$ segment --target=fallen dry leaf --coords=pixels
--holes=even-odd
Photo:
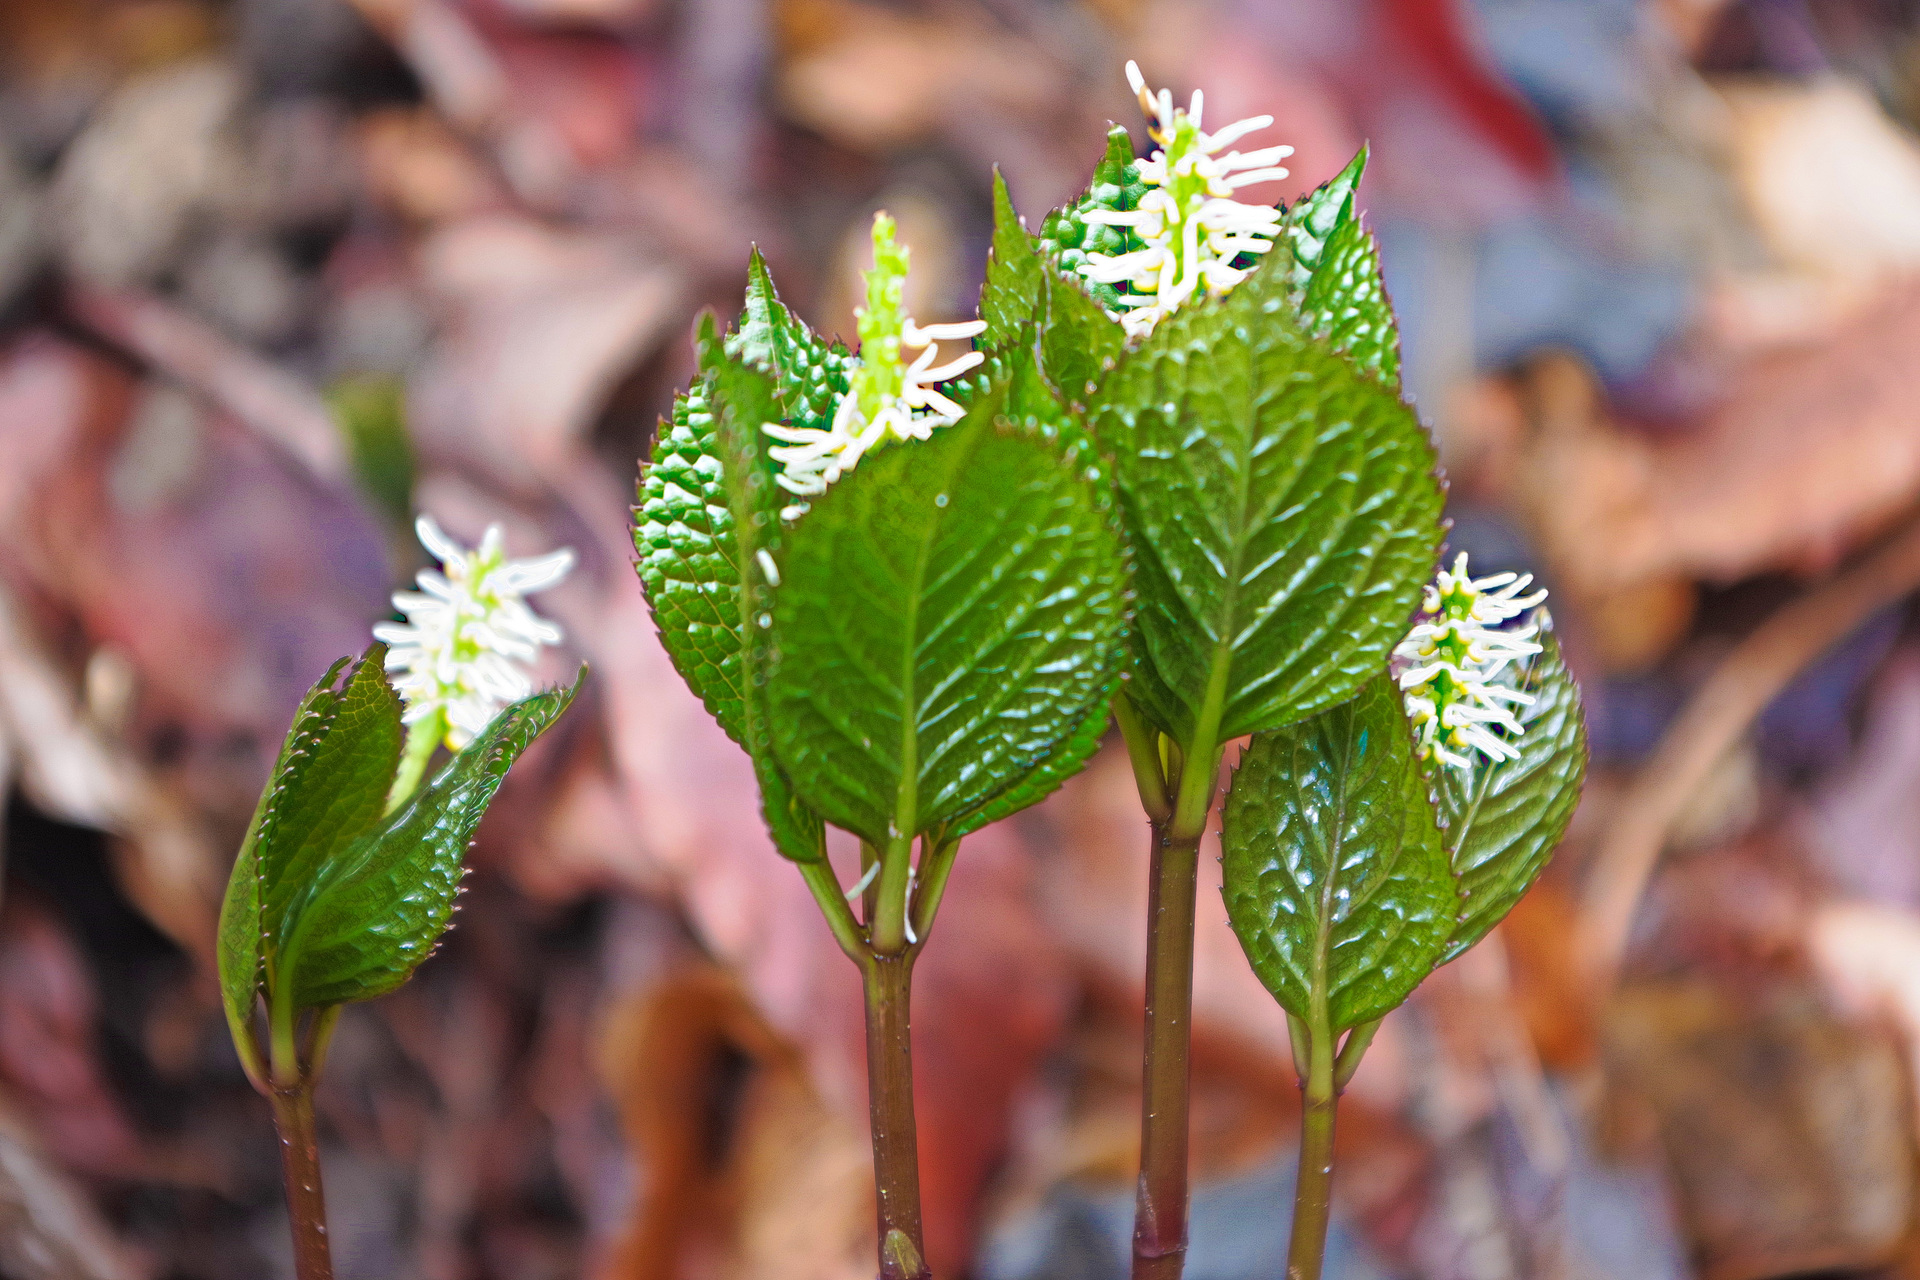
[[[782,103],[791,118],[845,145],[864,150],[896,148],[935,133],[962,104],[978,104],[1037,115],[1049,109],[1055,75],[1029,42],[996,34],[983,25],[907,15],[893,9],[841,0],[791,0],[782,6],[782,23],[792,54],[778,78]]]
[[[1659,438],[1629,434],[1606,419],[1590,376],[1567,356],[1543,357],[1528,372],[1530,405],[1536,432],[1506,498],[1527,515],[1542,550],[1567,591],[1592,601],[1679,575],[1726,582],[1766,571],[1820,571],[1881,530],[1920,494],[1920,433],[1910,407],[1920,401],[1920,367],[1904,355],[1920,342],[1920,288],[1908,288],[1818,346],[1784,351],[1756,361],[1734,377],[1721,401],[1689,433]]]
[[[524,492],[537,477],[557,478],[570,470],[588,428],[613,387],[682,321],[683,280],[678,271],[651,259],[642,246],[617,239],[556,232],[527,219],[502,215],[466,219],[430,237],[421,248],[421,265],[428,288],[450,315],[448,329],[412,382],[408,401],[412,434],[423,451],[481,467],[499,489]]]
[[[1914,1111],[1899,1052],[1884,1033],[1835,1020],[1810,991],[1770,983],[1738,994],[1696,981],[1628,989],[1616,1000],[1607,1017],[1607,1057],[1615,1079],[1651,1105],[1678,1188],[1682,1212],[1708,1280],[1756,1280],[1811,1271],[1866,1269],[1894,1261],[1910,1227],[1915,1186]]]
[[[113,1088],[98,1065],[95,1044],[100,1028],[92,972],[64,925],[41,898],[12,890],[0,908],[0,1091],[29,1115],[39,1144],[67,1169],[97,1175],[116,1175],[143,1164],[139,1142]]]
[[[132,1258],[82,1190],[64,1170],[41,1151],[26,1122],[8,1105],[0,1108],[0,1269],[19,1280],[146,1280],[147,1270]]]

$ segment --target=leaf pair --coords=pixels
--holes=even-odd
[[[930,832],[949,839],[1037,799],[1091,754],[1123,653],[1125,565],[1085,439],[1036,372],[1031,329],[972,384],[966,417],[923,440],[881,446],[789,523],[764,424],[824,427],[845,387],[846,360],[786,312],[756,254],[742,324],[723,342],[702,322],[702,379],[664,426],[642,478],[634,535],[640,575],[675,667],[754,761],[775,843],[796,861],[818,860],[822,818],[880,846]]]
[[[1371,238],[1360,223],[1355,196],[1366,153],[1288,212],[1284,233],[1251,276],[1220,301],[1196,299],[1162,321],[1145,341],[1128,348],[1120,327],[1068,274],[1084,207],[1133,207],[1125,130],[1117,130],[1088,194],[1030,238],[997,180],[994,248],[981,310],[995,335],[1035,317],[1042,330],[1041,365],[1065,398],[1085,401],[1098,444],[1114,458],[1119,498],[1136,571],[1132,698],[1155,726],[1207,760],[1226,738],[1288,724],[1352,697],[1403,634],[1440,542],[1441,487],[1427,434],[1397,393],[1397,337]]]
[[[1535,700],[1517,716],[1524,729],[1515,760],[1479,763],[1469,776],[1450,766],[1426,770],[1415,755],[1403,700],[1389,673],[1378,673],[1354,699],[1292,727],[1254,736],[1231,781],[1223,820],[1224,892],[1229,917],[1257,974],[1288,1013],[1333,1034],[1377,1019],[1402,1002],[1427,974],[1483,938],[1531,886],[1556,846],[1577,802],[1588,753],[1576,686],[1550,633],[1539,656],[1525,669],[1509,669],[1507,679]]]
[[[376,644],[348,671],[346,658],[335,664],[301,703],[235,863],[221,914],[218,951],[225,1007],[236,1039],[249,1042],[256,997],[296,1010],[371,998],[399,987],[436,944],[450,920],[464,853],[492,796],[513,760],[571,702],[573,688],[545,691],[510,705],[430,783],[390,815],[386,806],[403,745],[400,702],[383,672],[384,646]]]

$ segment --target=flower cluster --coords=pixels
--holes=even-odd
[[[1210,134],[1202,130],[1203,98],[1196,90],[1186,111],[1175,107],[1170,90],[1150,92],[1135,62],[1127,62],[1127,77],[1150,121],[1149,135],[1160,147],[1139,166],[1139,177],[1151,188],[1132,211],[1089,210],[1082,215],[1086,222],[1128,227],[1146,243],[1144,248],[1118,255],[1092,253],[1079,269],[1092,282],[1129,285],[1120,302],[1131,309],[1119,318],[1131,336],[1142,336],[1204,286],[1209,296],[1220,296],[1244,279],[1250,269],[1233,265],[1239,256],[1268,253],[1282,223],[1276,207],[1244,204],[1231,197],[1238,188],[1289,176],[1276,162],[1292,154],[1291,146],[1273,146],[1249,152],[1216,153],[1247,134],[1273,125],[1273,117],[1263,115],[1240,120]]]
[[[906,314],[903,298],[909,251],[895,240],[895,221],[884,212],[876,213],[873,226],[874,269],[866,273],[867,305],[857,311],[860,352],[850,374],[848,392],[841,397],[828,429],[798,427],[768,422],[762,429],[779,443],[768,452],[783,468],[778,484],[799,497],[817,496],[855,467],[866,454],[890,440],[927,439],[934,428],[957,422],[963,410],[934,386],[980,365],[985,356],[973,351],[935,368],[936,342],[972,338],[985,330],[984,321],[919,326]],[[800,501],[783,509],[783,519],[795,520],[809,508]],[[919,351],[910,364],[904,359],[907,348]]]
[[[1524,731],[1511,708],[1532,704],[1533,696],[1495,681],[1512,661],[1541,653],[1534,624],[1506,632],[1497,627],[1545,601],[1544,589],[1523,597],[1533,578],[1506,572],[1475,580],[1468,575],[1468,556],[1462,552],[1450,572],[1443,569],[1425,590],[1424,619],[1413,627],[1394,655],[1412,663],[1399,678],[1419,755],[1471,772],[1475,749],[1492,762],[1518,757],[1514,742]]]
[[[448,536],[428,515],[415,521],[419,540],[442,564],[442,571],[423,570],[416,576],[420,591],[395,593],[392,603],[407,616],[407,623],[377,623],[372,634],[390,646],[385,665],[407,707],[403,720],[413,726],[439,716],[448,749],[457,750],[478,735],[504,706],[532,694],[532,684],[520,664],[534,660],[542,646],[557,644],[563,636],[558,627],[532,613],[521,597],[561,582],[574,563],[574,551],[565,548],[533,559],[506,559],[499,525],[489,526],[477,549],[470,551]]]

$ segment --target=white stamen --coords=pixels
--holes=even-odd
[[[880,870],[880,862],[876,859],[865,871],[855,885],[846,891],[844,895],[849,902],[858,897],[873,883]]]
[[[1542,653],[1535,625],[1500,631],[1500,625],[1543,603],[1545,590],[1523,595],[1533,578],[1505,572],[1480,579],[1470,578],[1466,553],[1459,554],[1451,571],[1442,570],[1424,592],[1425,619],[1413,626],[1394,654],[1411,664],[1398,678],[1420,755],[1471,772],[1475,750],[1492,762],[1518,758],[1517,740],[1526,730],[1509,708],[1533,704],[1533,695],[1495,682],[1512,662]]]
[[[457,751],[483,730],[503,706],[532,694],[531,680],[517,664],[533,661],[542,647],[561,642],[561,629],[530,611],[522,596],[558,584],[576,560],[571,548],[532,558],[512,560],[504,558],[501,527],[489,526],[478,549],[470,552],[446,534],[428,515],[416,520],[416,536],[442,563],[442,571],[424,570],[417,575],[418,592],[396,592],[392,603],[408,617],[406,623],[382,622],[373,627],[373,636],[390,645],[385,664],[406,706],[402,721],[413,725],[438,712],[445,716],[447,746]]]
[[[1203,95],[1196,90],[1185,113],[1176,112],[1170,91],[1150,92],[1136,62],[1128,61],[1126,76],[1150,122],[1150,134],[1163,147],[1137,166],[1139,178],[1151,188],[1132,212],[1089,210],[1081,216],[1090,224],[1129,227],[1148,247],[1119,256],[1090,252],[1077,269],[1095,284],[1126,284],[1131,291],[1118,299],[1123,311],[1116,316],[1131,336],[1142,336],[1204,287],[1209,296],[1223,295],[1249,274],[1230,265],[1238,254],[1265,254],[1281,229],[1281,213],[1272,207],[1241,204],[1230,197],[1238,188],[1289,177],[1287,170],[1272,163],[1293,153],[1291,146],[1272,146],[1245,153],[1216,154],[1229,144],[1274,122],[1268,114],[1236,121],[1209,135],[1202,129]],[[1175,179],[1203,178],[1203,199],[1178,207],[1169,189]],[[1170,158],[1164,148],[1173,144],[1182,124],[1190,125],[1195,135],[1179,156]]]

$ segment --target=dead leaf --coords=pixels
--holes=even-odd
[[[1567,590],[1592,601],[1679,575],[1726,582],[1768,571],[1818,572],[1885,528],[1920,492],[1920,437],[1911,408],[1920,402],[1920,367],[1903,355],[1920,341],[1920,288],[1909,288],[1818,346],[1776,353],[1737,373],[1717,406],[1684,435],[1654,438],[1626,433],[1607,418],[1591,375],[1566,355],[1543,357],[1532,365],[1526,382],[1535,433],[1507,499],[1527,516],[1540,547]]]
[[[483,467],[499,488],[522,491],[533,476],[565,474],[608,393],[681,321],[683,283],[677,270],[646,258],[640,247],[609,237],[554,232],[530,220],[502,216],[467,219],[432,236],[420,250],[427,287],[449,311],[449,328],[409,388],[410,426],[422,449]]]
[[[0,1106],[0,1269],[19,1280],[145,1280],[148,1269],[138,1266],[84,1193],[66,1173],[45,1158],[10,1103]]]
[[[1915,1188],[1913,1110],[1900,1054],[1884,1034],[1834,1020],[1809,992],[1775,984],[1734,994],[1697,982],[1635,988],[1623,992],[1607,1015],[1607,1056],[1618,1080],[1651,1103],[1678,1187],[1683,1216],[1709,1280],[1754,1280],[1813,1271],[1867,1269],[1893,1262],[1910,1227]]]
[[[782,6],[781,23],[792,53],[779,78],[781,101],[791,118],[859,151],[897,148],[937,131],[962,103],[989,103],[999,108],[1032,114],[1047,108],[1056,76],[1030,43],[967,24],[910,16],[895,10],[843,0],[791,0]]]

